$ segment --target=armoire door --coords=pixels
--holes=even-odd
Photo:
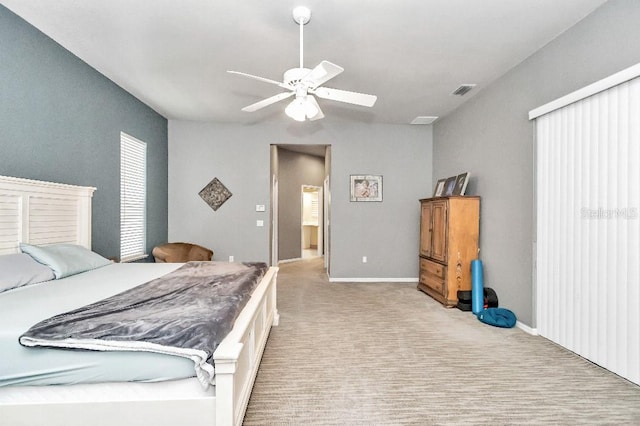
[[[423,202],[421,205],[421,214],[420,237],[420,255],[426,257],[430,257],[432,248],[432,224],[431,203],[427,202]]]
[[[431,203],[432,227],[431,252],[429,257],[442,262],[446,262],[447,244],[447,200],[438,200]]]

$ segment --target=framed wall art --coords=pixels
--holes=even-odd
[[[350,201],[361,202],[381,202],[383,189],[382,180],[382,175],[350,175]]]
[[[207,184],[199,193],[200,197],[215,211],[230,198],[232,194],[222,183],[216,176],[212,181]]]

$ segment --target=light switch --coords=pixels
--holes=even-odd
[[[256,205],[256,212],[264,212],[265,210],[265,205]]]
[[[264,221],[262,220],[257,220],[256,222],[256,226],[259,227],[263,227],[264,225]]]

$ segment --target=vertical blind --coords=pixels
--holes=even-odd
[[[536,118],[537,180],[536,320],[539,334],[602,366],[640,385],[640,230],[639,226],[640,184],[640,78],[634,78]]]
[[[145,257],[146,243],[146,144],[139,140],[121,131],[121,151],[120,155],[121,165],[121,187],[120,204],[121,230],[120,257],[122,262],[131,261]]]

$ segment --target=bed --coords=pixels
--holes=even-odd
[[[214,386],[205,387],[189,370],[194,363],[187,359],[169,355],[148,353],[154,361],[137,359],[137,353],[109,352],[111,363],[137,371],[139,376],[132,381],[110,376],[107,381],[44,385],[36,382],[20,382],[0,384],[0,416],[2,424],[21,425],[45,424],[52,425],[116,424],[121,425],[147,424],[166,425],[184,424],[197,425],[238,425],[242,422],[270,329],[279,319],[276,304],[276,286],[277,268],[272,267],[267,269],[235,321],[231,330],[219,343],[212,356],[215,366]],[[0,255],[19,253],[20,242],[38,246],[70,244],[91,248],[91,200],[95,188],[77,186],[0,176]],[[28,285],[0,293],[0,343],[8,331],[2,329],[2,323],[11,323],[20,328],[38,318],[44,318],[119,292],[176,270],[182,264],[112,264],[58,280]],[[66,294],[64,309],[50,305],[52,295]],[[101,276],[119,276],[113,289],[104,284]],[[88,281],[95,283],[98,293],[83,294]],[[144,372],[137,365],[154,365],[157,371]],[[51,350],[66,353],[82,352],[89,357],[95,351]],[[16,306],[31,306],[32,318]],[[45,357],[50,363],[53,371],[54,357]],[[18,347],[15,351],[28,351],[33,349]],[[7,356],[12,352],[6,349],[3,355]],[[178,373],[163,374],[170,370]]]

